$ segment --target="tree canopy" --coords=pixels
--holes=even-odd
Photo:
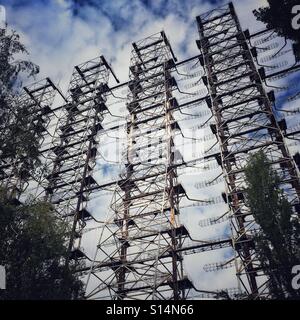
[[[5,265],[7,276],[6,282],[7,286],[6,290],[0,290],[0,299],[76,299],[81,297],[83,284],[76,273],[72,262],[67,268],[65,262],[67,255],[67,241],[70,235],[69,226],[59,218],[51,204],[42,201],[28,200],[24,204],[17,202],[12,195],[12,190],[1,188],[0,189],[0,265]],[[36,119],[36,112],[25,103],[20,93],[24,76],[33,77],[39,72],[39,67],[30,61],[18,59],[27,52],[25,46],[20,43],[19,35],[15,31],[9,32],[0,28],[0,160],[4,159],[6,163],[17,163],[12,174],[23,181],[27,181],[30,177],[31,171],[36,170],[40,163],[39,158],[39,141],[37,136],[38,128],[31,125]]]
[[[67,252],[67,240],[69,236],[69,226],[57,217],[51,205],[43,202],[38,202],[31,200],[26,203],[17,206],[8,199],[3,190],[0,195],[0,264],[6,266],[7,280],[6,278],[7,290],[0,290],[0,299],[66,299],[76,299],[82,296],[83,283],[78,278],[72,265],[67,270],[64,263]]]
[[[279,35],[291,40],[298,42],[300,42],[300,34],[299,30],[292,29],[292,17],[293,19],[292,8],[296,5],[300,5],[299,0],[267,0],[269,5],[268,7],[262,7],[257,10],[252,11],[259,22],[260,21],[266,24],[267,29],[274,29],[277,33]]]
[[[300,298],[300,292],[293,289],[291,285],[293,276],[291,273],[292,267],[300,263],[300,224],[298,218],[293,211],[292,207],[282,191],[279,176],[272,168],[268,159],[264,152],[261,151],[251,156],[245,171],[247,186],[246,193],[247,203],[256,222],[260,226],[261,230],[255,237],[256,250],[263,270],[270,280],[269,283],[270,292],[273,297],[278,299],[289,298]]]
[[[39,165],[38,150],[39,143],[37,138],[37,134],[33,127],[33,118],[35,114],[33,108],[29,108],[22,98],[21,91],[23,77],[34,77],[39,71],[39,67],[30,61],[21,58],[28,54],[25,47],[20,41],[19,35],[14,31],[8,31],[4,29],[0,29],[0,134],[0,156],[8,161],[14,161],[18,160],[18,170],[15,169],[14,175],[20,175],[22,179],[28,178],[30,171],[34,170]]]

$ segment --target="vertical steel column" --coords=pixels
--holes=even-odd
[[[44,154],[46,158],[46,165],[49,163],[48,183],[46,187],[46,199],[53,203],[57,212],[71,224],[71,230],[69,244],[69,255],[65,264],[68,265],[70,259],[79,260],[86,257],[80,248],[81,238],[81,233],[87,223],[92,217],[86,208],[90,193],[90,187],[98,185],[92,175],[97,152],[97,134],[102,128],[101,123],[108,110],[105,104],[106,99],[105,95],[109,89],[107,85],[110,69],[104,57],[100,56],[75,67],[70,84],[66,101],[67,103],[60,107],[58,111],[58,120],[51,146]]]
[[[174,143],[173,138],[174,132],[180,128],[173,116],[173,112],[176,100],[172,96],[172,91],[177,88],[176,82],[170,71],[175,65],[175,58],[166,35],[162,32],[132,44],[133,48],[130,66],[128,103],[127,107],[129,114],[127,120],[127,150],[125,158],[125,171],[118,182],[111,206],[115,224],[109,223],[103,227],[107,237],[101,238],[98,246],[99,254],[95,259],[102,262],[92,267],[91,272],[101,283],[88,295],[88,298],[98,296],[102,298],[121,299],[173,299],[177,300],[185,298],[185,290],[193,287],[191,283],[183,273],[183,260],[180,248],[182,244],[182,238],[187,238],[188,232],[183,226],[178,224],[179,201],[185,192],[183,188],[177,181],[177,174],[174,162]]]
[[[257,278],[263,275],[256,254],[252,236],[255,231],[255,222],[246,205],[243,193],[245,187],[243,169],[247,162],[248,154],[260,150],[264,150],[271,162],[273,167],[282,178],[282,185],[285,186],[286,195],[290,200],[292,204],[297,204],[299,200],[299,178],[293,161],[285,144],[280,124],[275,118],[270,100],[271,94],[266,94],[262,81],[263,73],[262,69],[257,70],[253,59],[256,50],[250,50],[247,40],[249,36],[248,30],[243,33],[232,3],[216,9],[197,17],[197,21],[200,39],[197,43],[202,53],[201,63],[205,66],[206,76],[202,79],[209,89],[210,97],[208,104],[216,120],[216,126],[211,126],[213,131],[217,136],[221,149],[221,163],[228,189],[225,199],[228,203],[232,212],[232,226],[234,231],[233,244],[240,260],[237,275],[241,282],[253,299],[266,294],[267,280],[258,285]],[[244,282],[241,275],[246,275],[248,282],[248,286]]]

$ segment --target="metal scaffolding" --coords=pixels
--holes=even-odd
[[[46,148],[41,151],[44,159],[43,165],[45,169],[38,184],[42,189],[43,198],[53,204],[57,213],[65,220],[71,224],[71,234],[69,242],[69,255],[66,263],[71,259],[78,261],[84,254],[79,250],[82,232],[91,216],[87,208],[87,203],[93,186],[98,185],[91,173],[96,165],[97,145],[97,134],[102,129],[102,122],[105,116],[109,112],[106,106],[106,97],[108,89],[108,81],[110,72],[115,75],[103,55],[75,67],[71,79],[67,96],[62,96],[65,104],[52,110],[56,115],[55,129]]]
[[[254,298],[268,294],[267,286],[268,280],[258,282],[258,277],[264,277],[257,257],[251,232],[258,227],[245,202],[244,192],[245,188],[244,168],[251,153],[262,149],[270,160],[273,168],[281,179],[281,186],[290,202],[298,212],[300,191],[299,176],[293,159],[290,155],[285,142],[285,134],[286,124],[285,120],[277,120],[272,105],[274,101],[273,92],[266,93],[263,83],[266,76],[263,68],[257,69],[253,58],[257,55],[256,48],[250,48],[248,41],[250,37],[249,32],[243,32],[233,6],[229,3],[229,6],[222,7],[197,17],[197,22],[200,38],[197,44],[202,54],[201,62],[206,71],[206,76],[202,78],[210,93],[209,106],[215,119],[215,125],[211,126],[212,132],[217,136],[221,151],[217,156],[227,185],[227,189],[224,198],[231,210],[231,223],[233,231],[233,246],[237,254],[236,259],[236,273],[246,292]],[[247,276],[247,282],[243,276]]]
[[[37,172],[20,174],[20,159],[12,159],[7,155],[0,155],[0,183],[14,192],[16,202],[28,188],[38,199],[51,202],[58,215],[70,223],[71,231],[67,264],[74,259],[86,283],[86,299],[132,299],[175,300],[232,297],[238,293],[252,299],[268,298],[268,279],[264,274],[256,254],[253,237],[260,230],[246,204],[244,168],[251,153],[261,150],[265,152],[281,180],[285,195],[293,206],[295,213],[299,213],[300,184],[299,179],[300,156],[297,152],[291,157],[292,141],[298,144],[300,123],[289,126],[284,118],[279,116],[284,110],[275,110],[275,102],[280,100],[282,105],[299,98],[299,92],[283,98],[278,93],[287,89],[279,87],[276,81],[300,71],[299,60],[290,66],[278,59],[292,50],[279,51],[274,55],[261,55],[276,47],[276,37],[266,29],[254,34],[242,30],[232,3],[196,17],[200,40],[196,40],[200,53],[183,61],[177,60],[166,35],[163,31],[132,44],[128,82],[109,86],[109,74],[119,82],[110,66],[103,56],[86,62],[74,68],[67,95],[63,95],[60,89],[49,79],[26,88],[18,103],[28,108],[28,125],[39,137],[41,165]],[[205,255],[212,251],[231,249],[232,256],[226,260],[203,264],[204,272],[214,272],[235,267],[240,288],[216,288],[209,290],[197,287],[185,270],[184,257],[193,254]],[[108,162],[100,151],[111,133],[122,129],[126,133],[125,151],[119,164],[122,170],[117,178],[99,183],[96,178],[98,161]],[[193,237],[187,226],[179,219],[184,209],[211,208],[215,215],[199,219],[196,225],[200,228],[230,223],[232,236],[216,234],[213,238]],[[106,213],[105,219],[97,220],[87,204],[104,191],[111,197],[109,209],[97,206],[94,211]],[[188,171],[200,174],[200,180],[195,184],[198,194],[196,200],[187,191],[180,178]],[[179,135],[185,142],[193,140],[205,146],[202,151],[197,149],[193,158],[181,153],[176,139]],[[92,230],[97,230],[98,243],[94,256],[85,252],[83,237]],[[192,121],[193,138],[186,135],[180,121]],[[224,192],[215,191],[203,196],[201,192],[207,188],[223,185]],[[292,106],[285,113],[286,118],[300,111]],[[124,116],[116,113],[116,103],[124,106]],[[53,105],[55,93],[63,101],[58,106]],[[274,61],[276,66],[263,68],[262,63]],[[105,119],[118,117],[124,120],[105,123]],[[266,92],[268,85],[276,89]],[[126,89],[126,98],[119,92]]]
[[[125,160],[125,169],[121,176],[122,180],[118,182],[113,197],[111,208],[114,214],[114,220],[115,226],[105,226],[109,231],[110,235],[104,239],[100,239],[98,247],[104,255],[101,265],[97,265],[92,268],[92,273],[101,279],[102,285],[93,291],[90,296],[98,294],[104,298],[108,295],[113,299],[144,297],[144,299],[185,299],[187,291],[192,285],[183,272],[181,248],[184,240],[188,234],[186,229],[178,223],[179,203],[180,199],[185,193],[184,189],[177,181],[177,173],[175,164],[173,134],[179,127],[173,116],[173,109],[176,105],[176,99],[172,96],[172,92],[176,86],[176,80],[171,75],[170,69],[174,68],[176,59],[163,31],[133,44],[130,66],[130,72],[128,85],[129,89],[127,108],[129,113],[127,120],[127,150]],[[105,271],[105,276],[98,274]],[[110,272],[106,271],[110,266]]]

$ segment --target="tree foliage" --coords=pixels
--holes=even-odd
[[[291,270],[294,265],[300,264],[300,229],[299,218],[295,216],[291,205],[284,195],[280,185],[280,180],[277,174],[271,167],[267,156],[261,151],[251,156],[245,171],[247,186],[246,194],[247,198],[247,203],[250,208],[256,222],[262,228],[255,238],[257,253],[263,269],[270,279],[270,291],[273,297],[278,299],[289,298],[300,298],[300,293],[291,287],[292,277]]]
[[[278,35],[294,41],[299,42],[300,40],[300,34],[299,30],[293,29],[291,23],[293,17],[292,13],[292,9],[294,5],[299,5],[299,0],[280,0],[282,1],[274,0],[268,0],[269,7],[262,7],[257,10],[252,11],[259,22],[260,21],[266,24],[268,29],[274,29]]]
[[[0,299],[48,299],[78,299],[82,294],[82,289],[83,285],[74,272],[74,266],[71,264],[67,270],[64,263],[67,255],[67,241],[69,234],[69,226],[55,216],[52,206],[47,203],[30,201],[22,205],[16,206],[6,197],[6,193],[2,191],[0,197],[0,264],[6,266],[7,278],[7,290],[0,290]]]
[[[67,240],[69,236],[69,230],[67,225],[57,218],[51,205],[47,203],[29,200],[24,204],[18,204],[13,201],[11,190],[0,189],[0,264],[5,266],[7,273],[7,290],[0,290],[0,299],[75,299],[81,296],[83,284],[74,272],[74,267],[71,263],[66,269],[65,262],[67,255]],[[28,180],[32,171],[39,167],[39,142],[38,138],[39,128],[35,110],[32,101],[28,104],[25,97],[20,93],[23,76],[32,77],[38,73],[39,68],[30,61],[18,59],[27,52],[15,31],[9,33],[5,30],[0,30],[0,158],[5,159],[5,163],[13,162],[18,164],[14,168],[13,175],[24,181]]]
[[[18,170],[14,175],[20,175],[24,180],[28,173],[39,165],[38,150],[38,141],[35,129],[32,125],[33,124],[34,110],[25,103],[24,96],[20,95],[23,77],[34,77],[39,71],[39,67],[33,63],[27,60],[21,58],[28,53],[25,47],[20,41],[19,35],[13,31],[9,32],[0,28],[0,134],[0,156],[11,161],[18,159],[19,163]]]
[[[21,88],[22,82],[18,81],[21,73],[27,74],[28,78],[34,76],[39,72],[39,67],[30,61],[26,60],[19,59],[20,55],[29,54],[24,45],[20,41],[20,37],[14,30],[9,33],[4,29],[0,29],[0,82],[2,88],[1,95],[2,95],[11,90]]]

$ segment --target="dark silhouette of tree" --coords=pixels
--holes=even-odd
[[[253,11],[254,14],[257,19],[258,20],[266,24],[267,29],[274,29],[277,33],[279,35],[288,39],[293,40],[296,42],[300,42],[300,34],[299,30],[293,29],[291,24],[293,16],[292,11],[293,6],[300,4],[298,0],[280,0],[282,1],[274,0],[268,0],[269,7],[263,7]]]
[[[66,269],[65,262],[67,255],[67,240],[69,236],[69,227],[57,217],[52,206],[48,203],[29,200],[24,204],[17,204],[13,199],[11,190],[2,189],[0,191],[0,264],[5,266],[7,273],[7,290],[0,290],[0,299],[76,299],[81,297],[83,284],[79,279],[71,262]],[[38,127],[32,125],[35,114],[34,107],[30,108],[24,103],[20,94],[23,77],[32,77],[39,72],[38,66],[28,60],[20,60],[19,57],[27,53],[26,48],[21,43],[17,33],[0,29],[0,159],[5,158],[6,162],[18,160],[19,166],[14,174],[19,176],[24,182],[29,179],[32,171],[36,170],[40,163],[39,158],[39,144],[37,132]]]
[[[263,269],[265,273],[269,278],[269,287],[272,297],[278,299],[283,299],[287,298],[300,299],[300,292],[292,288],[291,284],[293,275],[291,274],[292,266],[300,264],[300,225],[299,220],[293,211],[291,205],[285,197],[280,187],[280,180],[277,174],[271,167],[267,156],[261,151],[251,156],[245,171],[247,185],[246,194],[247,203],[257,224],[261,227],[261,231],[255,236],[255,240],[256,250]]]
[[[22,100],[20,95],[23,77],[34,77],[39,71],[39,67],[33,63],[27,60],[22,60],[20,57],[28,54],[24,45],[20,43],[19,35],[13,31],[9,32],[4,29],[0,29],[0,134],[0,156],[12,161],[18,159],[19,162],[18,171],[14,173],[19,176],[24,180],[30,176],[30,172],[35,169],[39,165],[37,132],[33,126],[33,118],[35,114],[34,110],[35,106],[29,107]]]
[[[48,299],[76,299],[82,296],[83,283],[78,278],[72,264],[66,270],[64,262],[67,255],[67,241],[69,234],[69,226],[57,217],[51,205],[47,203],[30,201],[22,205],[17,206],[10,201],[2,190],[0,197],[0,264],[5,266],[7,275],[6,284],[6,290],[0,290],[0,299],[27,300]]]

